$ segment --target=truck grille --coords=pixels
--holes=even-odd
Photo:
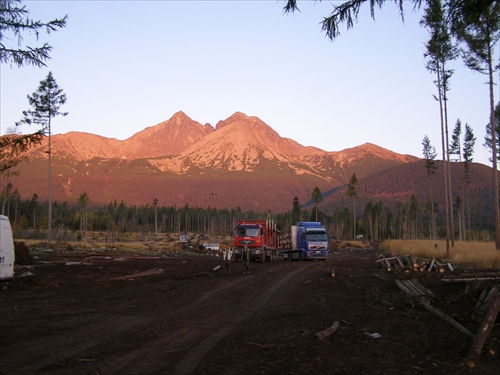
[[[327,246],[325,245],[310,245],[309,248],[311,250],[326,250],[327,248]]]
[[[255,240],[239,240],[237,241],[238,245],[239,246],[243,246],[244,244],[251,245],[255,245]]]

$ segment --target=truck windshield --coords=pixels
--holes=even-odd
[[[326,241],[328,240],[327,233],[306,233],[305,236],[305,240],[310,241]]]
[[[237,236],[240,237],[258,237],[259,235],[259,228],[239,227],[236,228]]]

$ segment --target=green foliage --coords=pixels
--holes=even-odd
[[[301,212],[301,208],[299,200],[297,196],[295,196],[293,200],[293,205],[291,214],[292,216],[292,223],[296,223],[300,221]]]
[[[458,118],[454,129],[452,135],[452,140],[451,142],[449,151],[450,155],[457,155],[459,158],[456,160],[460,161],[461,152],[461,148],[460,139],[462,131],[461,122]]]
[[[346,195],[351,198],[357,198],[356,185],[358,181],[356,174],[354,173],[349,181],[349,183],[347,187],[347,190]]]
[[[22,160],[25,154],[30,148],[40,144],[44,138],[44,133],[40,130],[32,134],[14,135],[11,134],[0,137],[0,172],[8,171]]]
[[[65,116],[69,113],[59,111],[60,107],[66,103],[66,96],[59,87],[51,72],[49,72],[46,78],[40,82],[38,89],[32,95],[28,95],[28,99],[31,109],[29,110],[23,111],[23,117],[16,125],[26,124],[31,125],[35,124],[41,127],[41,131],[50,133],[51,119],[59,115]]]
[[[466,167],[467,168],[473,160],[474,149],[476,138],[473,133],[473,131],[471,127],[467,124],[465,126],[465,130],[463,148],[463,157]]]
[[[422,142],[423,148],[423,155],[425,162],[425,166],[427,173],[428,176],[434,175],[436,173],[437,167],[435,161],[437,155],[436,151],[434,147],[430,142],[430,140],[426,134]]]
[[[500,102],[498,102],[495,107],[495,133],[496,139],[497,149],[500,149]],[[486,134],[484,140],[483,146],[488,150],[492,150],[492,134],[491,123],[489,122],[486,126]],[[497,156],[497,160],[500,160],[500,153],[498,153]],[[490,162],[492,162],[492,158],[489,158]]]
[[[28,17],[29,13],[25,6],[20,6],[21,0],[2,0],[0,3],[0,63],[13,63],[19,67],[26,65],[30,65],[39,67],[46,66],[45,62],[50,58],[51,46],[46,42],[39,46],[28,46],[22,47],[23,38],[23,34],[35,35],[37,40],[41,31],[45,31],[48,34],[66,26],[67,16],[61,19],[56,19],[46,22],[31,19]]]

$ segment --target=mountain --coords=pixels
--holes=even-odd
[[[210,124],[202,125],[192,120],[182,112],[178,112],[170,119],[157,125],[149,127],[127,139],[123,141],[107,138],[92,134],[80,132],[73,132],[52,136],[52,157],[63,159],[71,159],[81,161],[91,159],[95,157],[110,159],[126,159],[151,158],[162,156],[179,154],[191,145],[207,135],[214,132],[214,128]],[[41,147],[47,147],[46,141]],[[34,155],[41,156],[35,151]]]
[[[423,211],[427,201],[431,196],[441,212],[445,209],[443,161],[436,161],[437,169],[435,175],[428,177],[424,159],[410,163],[400,164],[374,173],[360,180],[357,185],[356,205],[358,212],[363,212],[369,201],[373,204],[380,202],[386,207],[390,208],[396,214],[398,205],[408,206],[411,200],[412,195],[416,197],[421,211]],[[457,197],[470,196],[470,215],[473,221],[473,227],[480,228],[493,228],[494,218],[494,210],[490,209],[494,206],[493,177],[492,169],[480,163],[471,163],[470,168],[471,180],[468,190],[463,180],[464,167],[463,163],[450,163],[452,180],[451,184],[454,190],[452,203],[456,211]],[[341,210],[346,207],[351,209],[353,202],[346,197],[346,186],[341,186],[324,192],[324,199],[322,203],[322,208],[330,212],[337,208]]]
[[[237,112],[225,120],[218,122],[214,128],[209,124],[201,125],[182,112],[178,112],[168,120],[147,128],[123,141],[81,132],[73,132],[52,136],[52,200],[76,203],[81,194],[88,193],[92,205],[104,205],[114,201],[123,201],[128,205],[151,204],[155,197],[161,206],[192,206],[263,211],[282,212],[290,210],[295,196],[306,206],[316,185],[326,194],[322,205],[327,209],[346,197],[339,193],[355,172],[361,186],[376,185],[376,181],[388,181],[387,171],[399,170],[407,177],[398,179],[408,183],[382,187],[380,192],[366,192],[376,197],[386,188],[396,188],[407,191],[415,168],[420,159],[409,155],[402,155],[369,143],[337,152],[329,152],[313,147],[305,147],[291,139],[280,137],[278,133],[257,117]],[[25,200],[36,193],[41,201],[47,199],[47,141],[28,154],[29,162],[23,162],[17,168],[20,174],[11,181]],[[391,192],[392,197],[397,197],[399,192]]]

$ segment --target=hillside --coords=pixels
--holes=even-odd
[[[74,132],[52,136],[52,200],[74,202],[85,192],[89,195],[91,204],[100,205],[115,201],[123,201],[130,205],[151,204],[155,197],[161,206],[191,206],[278,212],[289,211],[296,195],[306,208],[313,189],[317,185],[324,194],[322,209],[329,210],[347,200],[342,190],[354,172],[358,176],[359,202],[379,199],[396,202],[406,202],[413,191],[424,203],[428,188],[424,168],[417,157],[399,154],[369,143],[339,151],[329,152],[313,147],[305,147],[290,139],[282,137],[259,118],[238,112],[213,126],[196,122],[181,111],[168,120],[144,130],[123,141],[92,134]],[[41,201],[47,199],[47,142],[29,153],[29,162],[23,162],[16,169],[21,173],[11,181],[25,200],[36,193]],[[491,193],[488,174],[489,168],[479,164],[474,166],[473,187],[484,197]],[[440,177],[436,176],[433,189],[439,193]],[[459,167],[454,167],[454,180],[459,181]],[[474,203],[481,210],[488,201]]]
[[[412,194],[416,197],[422,211],[427,201],[432,195],[433,199],[438,205],[440,210],[444,210],[444,187],[443,164],[440,160],[436,162],[437,170],[435,175],[429,178],[425,168],[425,161],[420,160],[415,162],[399,165],[379,171],[362,179],[357,185],[357,208],[362,212],[368,202],[376,203],[380,201],[395,212],[398,204],[405,206],[409,204]],[[457,196],[470,196],[471,217],[475,220],[478,227],[489,228],[494,221],[494,211],[490,208],[494,205],[493,188],[493,177],[491,168],[479,163],[471,163],[471,182],[468,193],[462,190],[465,186],[462,178],[463,174],[463,163],[451,163],[453,198],[453,205],[456,206]],[[329,212],[336,208],[351,207],[353,202],[347,202],[346,187],[325,191],[325,197],[321,208]]]

